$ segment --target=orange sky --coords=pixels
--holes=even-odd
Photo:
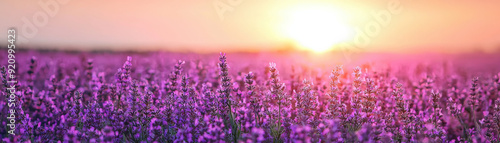
[[[295,42],[278,30],[283,26],[284,16],[288,10],[306,5],[317,5],[330,6],[344,15],[343,21],[351,27],[363,29],[369,23],[377,20],[371,13],[388,10],[388,4],[395,0],[387,0],[372,2],[301,0],[240,0],[242,3],[229,3],[239,0],[154,0],[142,1],[120,0],[88,0],[84,1],[68,0],[39,0],[46,3],[55,2],[59,8],[53,15],[48,15],[42,4],[32,0],[1,0],[0,5],[0,29],[6,29],[10,27],[16,27],[23,40],[18,40],[19,44],[33,46],[57,46],[70,49],[77,47],[115,49],[130,49],[134,47],[161,47],[167,50],[182,50],[207,52],[232,51],[253,51],[268,50],[274,47],[279,48]],[[402,12],[392,15],[389,24],[382,27],[376,35],[370,38],[370,42],[362,47],[365,51],[384,52],[447,52],[457,53],[481,50],[489,52],[495,51],[500,48],[500,0],[487,0],[479,2],[461,0],[453,1],[407,0],[399,0]],[[226,4],[234,11],[224,12],[222,20],[214,6],[215,1]],[[34,23],[36,32],[26,30],[26,21]],[[2,34],[0,38],[6,39],[7,34]],[[40,15],[47,15],[46,22]],[[54,6],[48,8],[54,11]],[[7,43],[5,39],[0,43]],[[34,16],[39,19],[34,21]]]

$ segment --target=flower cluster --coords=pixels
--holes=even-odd
[[[400,65],[378,66],[375,62],[358,66],[347,65],[314,66],[284,58],[284,62],[265,65],[270,61],[261,62],[222,53],[218,57],[183,54],[132,54],[128,56],[118,53],[102,55],[98,53],[83,54],[79,57],[69,53],[42,53],[20,51],[18,57],[17,99],[15,103],[16,129],[15,135],[8,134],[7,128],[0,128],[1,142],[236,142],[240,143],[261,142],[428,142],[490,142],[495,143],[500,141],[500,80],[498,71],[478,73],[462,68],[459,63],[454,67],[430,66],[422,70],[422,65],[415,63]],[[1,78],[0,95],[5,100],[8,95],[8,73],[4,64],[0,69]],[[5,127],[9,121],[5,117],[9,112],[8,101],[0,99],[0,123]],[[7,63],[3,58],[0,63]],[[406,70],[410,67],[416,70]]]

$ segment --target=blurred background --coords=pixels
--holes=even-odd
[[[0,29],[16,28],[18,37],[17,42],[18,48],[27,49],[48,49],[80,51],[156,51],[191,52],[208,53],[224,51],[229,52],[296,51],[327,52],[331,51],[354,50],[365,52],[390,53],[468,53],[475,52],[494,53],[500,51],[500,19],[498,19],[500,0],[486,0],[481,2],[460,0],[454,1],[406,0],[360,1],[334,0],[336,1],[304,0],[191,0],[187,1],[175,0],[159,0],[137,1],[109,0],[105,1],[95,0],[78,1],[74,0],[1,0],[0,5]],[[7,32],[0,34],[0,45],[7,45]]]

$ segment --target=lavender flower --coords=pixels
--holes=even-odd
[[[218,64],[220,69],[221,83],[219,91],[221,102],[223,104],[220,110],[224,118],[229,120],[229,125],[227,126],[231,127],[231,131],[232,139],[230,139],[234,142],[238,141],[241,134],[241,125],[236,122],[233,111],[232,106],[234,102],[231,98],[231,79],[228,72],[229,67],[226,62],[226,57],[225,53],[221,53],[219,59],[220,63]]]

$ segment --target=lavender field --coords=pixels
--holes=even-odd
[[[243,143],[260,142],[326,142],[403,142],[407,143],[426,142],[500,142],[500,74],[499,55],[461,55],[437,59],[417,56],[399,56],[383,59],[384,55],[353,57],[352,62],[330,57],[319,60],[311,60],[309,56],[273,53],[265,54],[224,53],[218,54],[142,53],[106,53],[21,51],[16,54],[16,85],[8,82],[7,58],[0,58],[2,84],[0,91],[1,99],[0,103],[1,123],[0,134],[3,142],[237,142]],[[15,113],[11,114],[8,105],[11,85],[16,87],[14,106]],[[15,135],[11,135],[9,125],[11,115],[15,116]],[[1,55],[8,54],[2,50]]]

